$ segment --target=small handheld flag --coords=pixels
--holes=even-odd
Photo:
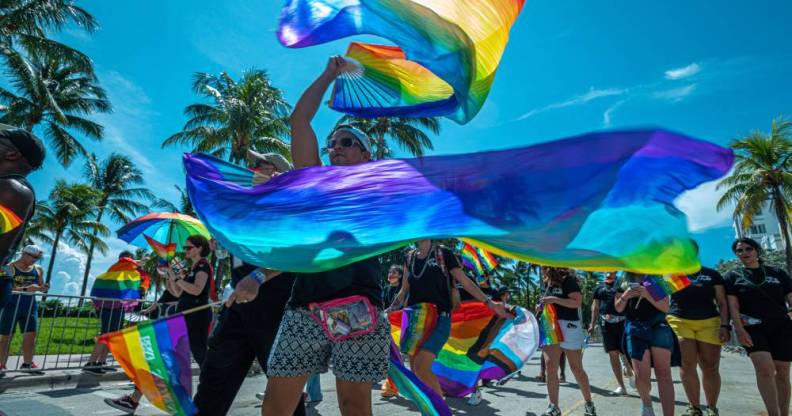
[[[21,218],[15,214],[12,210],[1,205],[0,206],[0,234],[4,234],[13,230],[20,226],[23,222]]]
[[[665,277],[659,276],[648,275],[644,277],[642,284],[644,286],[655,301],[660,300],[677,292],[691,285],[689,278],[685,275],[673,275]]]
[[[543,311],[539,319],[540,339],[541,346],[543,346],[559,344],[564,341],[563,333],[559,323],[556,309],[554,304],[543,304]]]

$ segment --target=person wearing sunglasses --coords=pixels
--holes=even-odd
[[[788,416],[790,407],[790,361],[792,361],[792,322],[788,317],[789,307],[792,303],[792,281],[787,273],[781,269],[765,265],[761,258],[762,248],[755,240],[748,238],[739,238],[732,243],[732,250],[743,265],[728,272],[724,277],[729,308],[737,339],[745,348],[755,369],[757,386],[764,403],[768,416]]]
[[[36,199],[33,187],[26,179],[28,175],[42,166],[45,156],[45,150],[43,144],[36,136],[25,130],[13,128],[5,125],[0,125],[0,210],[8,211],[4,216],[15,216],[21,220],[22,224],[10,230],[3,229],[6,225],[0,223],[0,309],[10,299],[13,283],[11,276],[11,268],[6,265],[22,243],[22,237],[26,227],[34,213]]]
[[[387,372],[390,338],[390,325],[381,309],[380,268],[376,256],[335,269],[317,273],[298,273],[268,364],[267,373],[268,381],[261,413],[268,415],[290,415],[299,402],[304,385],[312,373],[326,373],[332,360],[339,406],[341,414],[371,414],[371,385],[384,379]],[[329,86],[341,72],[346,63],[342,57],[332,57],[322,73],[301,96],[291,116],[291,141],[292,159],[296,169],[321,166],[319,144],[311,123]],[[308,310],[310,304],[325,304],[351,297],[366,298],[376,318],[365,334],[339,341],[334,340]],[[335,127],[325,144],[331,165],[339,167],[361,164],[371,160],[371,146],[369,137],[359,129],[345,124]]]
[[[49,286],[44,283],[44,269],[36,264],[41,258],[43,254],[42,250],[34,245],[28,245],[23,249],[20,258],[9,265],[13,271],[14,291],[23,293],[13,294],[10,301],[0,311],[0,371],[5,371],[11,340],[17,326],[23,335],[22,350],[24,360],[19,369],[35,374],[44,374],[37,367],[33,360],[37,326],[38,308],[35,296],[35,292],[46,292]]]

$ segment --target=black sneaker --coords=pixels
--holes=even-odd
[[[20,369],[21,371],[25,371],[30,374],[35,375],[44,375],[45,373],[41,370],[38,367],[34,362],[30,362],[32,363],[25,363],[21,364]]]
[[[83,367],[82,371],[88,373],[95,375],[102,375],[106,372],[100,367],[100,364],[95,362],[89,362]]]
[[[101,369],[105,372],[116,372],[119,370],[115,368],[109,365],[108,365],[106,361],[104,361],[97,364],[103,368]]]
[[[108,405],[116,409],[123,411],[128,415],[134,414],[139,404],[132,400],[131,396],[125,395],[120,398],[116,399],[111,399],[107,398],[103,401]]]

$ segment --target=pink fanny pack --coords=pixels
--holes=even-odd
[[[310,316],[318,322],[322,327],[329,339],[336,342],[370,333],[376,329],[377,321],[376,309],[371,304],[369,299],[363,296],[356,295],[319,303],[312,303],[308,305]]]

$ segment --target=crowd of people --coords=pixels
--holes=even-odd
[[[158,315],[185,311],[190,350],[201,371],[194,401],[200,415],[227,414],[254,359],[262,365],[268,378],[265,391],[260,394],[263,415],[305,414],[305,401],[322,399],[317,377],[332,367],[341,415],[370,415],[372,410],[371,387],[385,380],[391,335],[387,313],[402,308],[406,311],[431,310],[436,318],[432,330],[419,345],[401,348],[416,376],[442,397],[443,391],[431,367],[451,332],[451,315],[461,301],[481,301],[502,319],[510,318],[508,288],[493,288],[488,278],[478,283],[467,275],[453,251],[429,239],[419,240],[400,263],[389,268],[384,288],[378,259],[370,258],[320,273],[291,273],[265,269],[234,259],[231,291],[216,317],[208,307],[214,270],[207,258],[213,246],[206,238],[195,234],[182,243],[189,267],[178,269],[164,265],[159,271],[166,281],[164,294],[156,304],[171,305]],[[650,393],[653,369],[663,416],[674,415],[675,397],[671,366],[681,365],[682,384],[689,403],[686,416],[718,416],[720,349],[733,335],[746,350],[755,369],[757,386],[769,416],[789,416],[790,364],[792,360],[792,281],[785,271],[762,263],[761,248],[753,239],[740,238],[731,247],[743,265],[723,275],[706,267],[689,277],[691,286],[663,299],[655,299],[641,283],[643,276],[628,272],[620,279],[611,272],[594,292],[590,322],[583,322],[581,289],[573,269],[542,267],[542,305],[555,305],[564,341],[542,347],[542,381],[546,383],[548,403],[544,416],[560,416],[559,370],[565,360],[583,396],[585,416],[597,415],[588,375],[582,360],[587,335],[599,329],[618,386],[612,395],[627,395],[626,377],[640,395],[643,416],[654,415]],[[0,203],[25,220],[22,226],[0,236],[0,306],[3,314],[0,320],[0,361],[5,362],[10,338],[16,325],[23,334],[23,367],[32,370],[37,313],[34,296],[19,292],[46,292],[42,268],[35,264],[42,254],[38,247],[28,246],[14,259],[27,223],[34,213],[35,195],[25,176],[41,166],[45,153],[40,141],[25,130],[0,130]],[[293,169],[321,165],[319,141],[311,123],[330,84],[339,74],[344,60],[332,57],[324,71],[301,96],[290,118]],[[363,131],[348,125],[335,126],[325,145],[331,165],[341,167],[365,163],[371,159],[371,141]],[[277,155],[251,152],[248,165],[259,183],[292,168],[290,163]],[[105,401],[131,415],[139,405],[141,392]],[[97,347],[85,371],[101,375],[107,352]],[[119,330],[124,314],[107,313],[101,332]],[[338,314],[358,317],[352,326],[337,325]],[[398,395],[396,387],[387,381],[382,386],[382,397]],[[481,401],[478,389],[469,403]]]

